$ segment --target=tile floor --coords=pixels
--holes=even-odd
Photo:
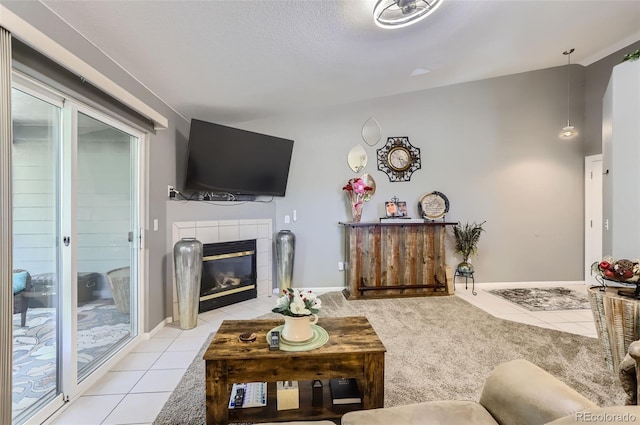
[[[546,311],[532,312],[492,294],[484,290],[526,287],[556,287],[560,286],[587,294],[587,286],[583,284],[565,284],[561,285],[546,282],[542,284],[507,284],[503,283],[491,284],[484,283],[476,286],[477,297],[471,294],[471,285],[466,291],[463,283],[457,283],[456,288],[456,295],[468,301],[472,304],[495,316],[500,318],[581,335],[596,338],[597,334],[591,309],[580,310]]]
[[[169,324],[150,339],[142,342],[109,372],[102,380],[69,406],[47,425],[134,425],[151,424],[210,333],[216,331],[222,320],[235,319],[249,319],[263,314],[271,309],[275,301],[275,297],[263,297],[200,314],[197,328],[181,331],[176,324]],[[464,284],[457,283],[456,295],[500,318],[583,335],[596,338],[596,333],[591,310],[582,310],[543,312],[531,312],[484,291],[486,289],[529,286],[524,284],[514,285],[504,284],[483,284],[476,286],[477,296],[471,295],[471,288],[465,291]],[[586,285],[562,285],[572,289],[586,292]],[[532,286],[560,286],[556,284],[536,284]]]

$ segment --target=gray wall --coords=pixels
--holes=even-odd
[[[295,140],[287,197],[277,200],[277,228],[290,227],[297,235],[294,280],[298,286],[338,286],[343,284],[343,275],[336,267],[342,256],[342,233],[338,222],[350,219],[346,199],[341,189],[347,179],[354,176],[345,162],[353,144],[362,143],[369,156],[369,163],[364,171],[372,174],[377,182],[377,194],[364,208],[363,221],[377,221],[384,213],[384,202],[395,196],[409,204],[411,217],[418,217],[417,202],[423,194],[436,190],[448,196],[452,206],[446,220],[459,221],[487,221],[479,246],[479,256],[473,258],[479,282],[524,281],[574,281],[583,279],[583,152],[581,136],[569,141],[559,139],[559,132],[566,122],[566,69],[560,67],[402,95],[319,110],[314,112],[245,123],[242,127]],[[393,183],[376,167],[376,152],[390,136],[408,136],[412,144],[421,149],[422,168],[414,173],[410,182]],[[361,127],[370,115],[375,117],[382,126],[383,140],[372,148],[362,142]],[[583,128],[582,91],[577,89],[572,100],[576,127]],[[583,67],[576,65],[573,74],[576,87],[582,87]],[[298,221],[285,227],[282,217],[297,209]],[[461,259],[449,254],[448,263],[454,266]]]

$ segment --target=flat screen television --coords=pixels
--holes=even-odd
[[[225,126],[192,118],[190,129],[187,168],[184,189],[192,191],[252,195],[285,196],[294,140],[286,139]]]

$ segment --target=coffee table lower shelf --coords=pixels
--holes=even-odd
[[[299,381],[299,409],[277,410],[276,382],[267,382],[267,407],[258,407],[235,409],[229,409],[229,422],[261,422],[284,421],[315,420],[335,420],[336,423],[340,423],[339,419],[346,413],[351,411],[363,409],[363,403],[357,403],[338,405],[333,405],[329,386],[329,380],[322,380],[323,386],[322,406],[313,406],[312,399],[312,381]]]

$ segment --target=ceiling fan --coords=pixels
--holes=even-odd
[[[425,18],[433,12],[442,4],[443,0],[378,0],[374,8],[374,21],[379,27],[388,29],[405,27],[418,22]]]

